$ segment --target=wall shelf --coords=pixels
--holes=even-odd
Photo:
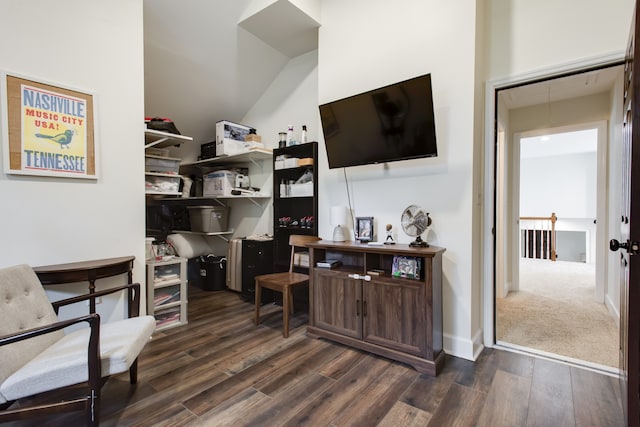
[[[192,167],[201,168],[211,166],[246,163],[251,163],[262,168],[260,161],[270,159],[272,158],[272,150],[264,148],[252,148],[247,152],[234,155],[216,157],[187,163],[180,164],[181,168],[194,168]]]
[[[178,146],[186,142],[192,142],[193,138],[191,137],[160,131],[149,129],[145,129],[145,149],[153,147],[158,148],[162,148],[172,146]]]
[[[230,240],[224,236],[229,235],[230,235],[234,233],[234,229],[232,229],[222,232],[197,232],[185,230],[172,230],[173,233],[180,234],[200,235],[207,236],[215,236],[227,242]]]

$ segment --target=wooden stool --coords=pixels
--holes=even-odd
[[[261,275],[255,277],[255,321],[256,327],[260,322],[261,289],[266,288],[282,293],[283,297],[283,335],[286,339],[289,334],[289,313],[293,314],[294,310],[292,291],[294,287],[308,283],[309,278],[308,274],[293,272],[293,264],[295,249],[297,247],[304,247],[308,242],[321,240],[317,236],[295,235],[291,235],[289,239],[289,243],[291,247],[291,255],[289,271],[269,274]]]

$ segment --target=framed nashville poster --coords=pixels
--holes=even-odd
[[[96,139],[94,94],[58,85],[46,83],[18,75],[2,72],[0,86],[2,140],[5,173],[13,174],[49,176],[72,178],[97,179]]]

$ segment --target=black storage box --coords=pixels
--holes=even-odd
[[[224,290],[226,287],[226,257],[220,256],[208,255],[199,257],[201,284],[203,290],[210,291],[215,291]]]
[[[216,141],[201,144],[201,153],[200,157],[202,160],[216,157]]]
[[[202,288],[202,278],[200,274],[200,257],[193,258],[189,258],[187,261],[187,279],[190,286],[194,286]]]

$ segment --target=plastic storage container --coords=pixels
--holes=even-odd
[[[229,207],[215,206],[189,206],[187,207],[189,214],[191,227],[191,231],[210,233],[227,231],[229,211]]]
[[[224,290],[226,286],[226,258],[222,256],[207,255],[199,257],[200,268],[200,272],[202,289],[208,291],[215,291]]]
[[[179,170],[180,163],[180,159],[176,158],[146,155],[145,158],[145,168],[146,172],[169,173],[177,174]]]

